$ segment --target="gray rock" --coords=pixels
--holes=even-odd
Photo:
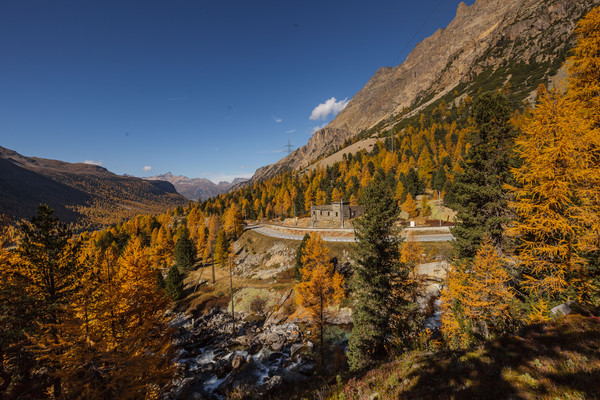
[[[551,309],[552,314],[558,316],[571,314],[572,310],[571,306],[576,302],[573,301],[569,301],[567,302],[559,305]]]
[[[271,349],[275,352],[280,352],[285,346],[285,341],[281,340],[283,341],[276,342],[271,344]]]
[[[283,383],[283,379],[280,375],[276,375],[272,377],[267,381],[265,383],[267,387],[267,390],[271,390],[276,387],[281,386]]]
[[[301,349],[302,349],[303,345],[298,343],[296,343],[292,345],[290,351],[290,357],[294,357],[295,354]]]
[[[341,325],[345,325],[352,324],[353,322],[352,316],[352,312],[351,308],[347,307],[343,307],[345,308],[341,308],[328,320],[332,324]]]
[[[240,336],[235,339],[235,342],[243,346],[247,346],[251,344],[252,338],[250,335],[242,335],[244,336]]]

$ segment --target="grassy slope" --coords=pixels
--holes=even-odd
[[[485,344],[481,348],[459,351],[416,352],[406,354],[396,360],[377,367],[334,388],[329,394],[329,399],[410,399],[414,398],[457,399],[537,399],[541,398],[562,399],[581,399],[600,398],[600,318],[575,315],[561,318],[549,324],[528,327],[519,335],[510,335]]]

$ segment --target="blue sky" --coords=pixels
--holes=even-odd
[[[28,155],[74,162],[94,161],[119,174],[149,176],[169,171],[191,177],[206,177],[215,181],[250,175],[259,167],[279,160],[289,139],[296,148],[306,143],[316,127],[327,124],[351,97],[359,91],[380,66],[397,66],[418,42],[449,23],[454,16],[459,0],[383,1],[187,1],[18,1],[3,1],[0,20],[0,145]]]

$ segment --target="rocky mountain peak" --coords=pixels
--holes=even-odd
[[[483,71],[492,72],[502,66],[512,65],[516,73],[521,66],[539,64],[540,70],[533,73],[530,80],[525,79],[522,90],[533,92],[539,83],[546,82],[557,69],[555,61],[563,61],[571,42],[576,21],[595,5],[599,4],[600,0],[478,0],[469,7],[462,1],[458,6],[455,18],[443,29],[439,29],[432,35],[416,45],[404,62],[395,67],[381,67],[330,124],[315,133],[306,145],[298,149],[275,164],[258,169],[252,180],[258,180],[269,177],[284,169],[302,169],[318,158],[335,150],[347,140],[360,134],[387,128],[386,121],[393,119],[397,124],[399,115],[409,116],[461,86],[462,94],[477,94],[473,83]],[[507,76],[507,83],[512,76]]]

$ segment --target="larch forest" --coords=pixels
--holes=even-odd
[[[177,206],[168,212],[125,217],[98,230],[85,230],[94,224],[65,223],[56,217],[52,208],[42,203],[30,219],[16,220],[5,214],[0,222],[0,399],[237,399],[266,398],[367,399],[442,398],[546,398],[575,399],[600,398],[600,7],[596,7],[576,24],[575,41],[566,61],[567,76],[560,86],[539,85],[533,103],[515,102],[510,82],[448,101],[442,100],[407,117],[378,136],[372,149],[344,154],[341,159],[324,166],[318,158],[309,168],[285,170],[265,179],[252,181],[212,198]],[[310,230],[311,207],[343,201],[363,207],[365,213],[337,233],[347,241],[328,241],[323,237],[334,225]],[[435,234],[453,234],[452,241],[430,242],[418,240],[423,233],[409,228],[410,221],[429,226]],[[260,233],[262,228],[290,236],[279,239]],[[342,149],[374,133],[346,142]],[[422,272],[429,267],[438,268],[437,274]]]

